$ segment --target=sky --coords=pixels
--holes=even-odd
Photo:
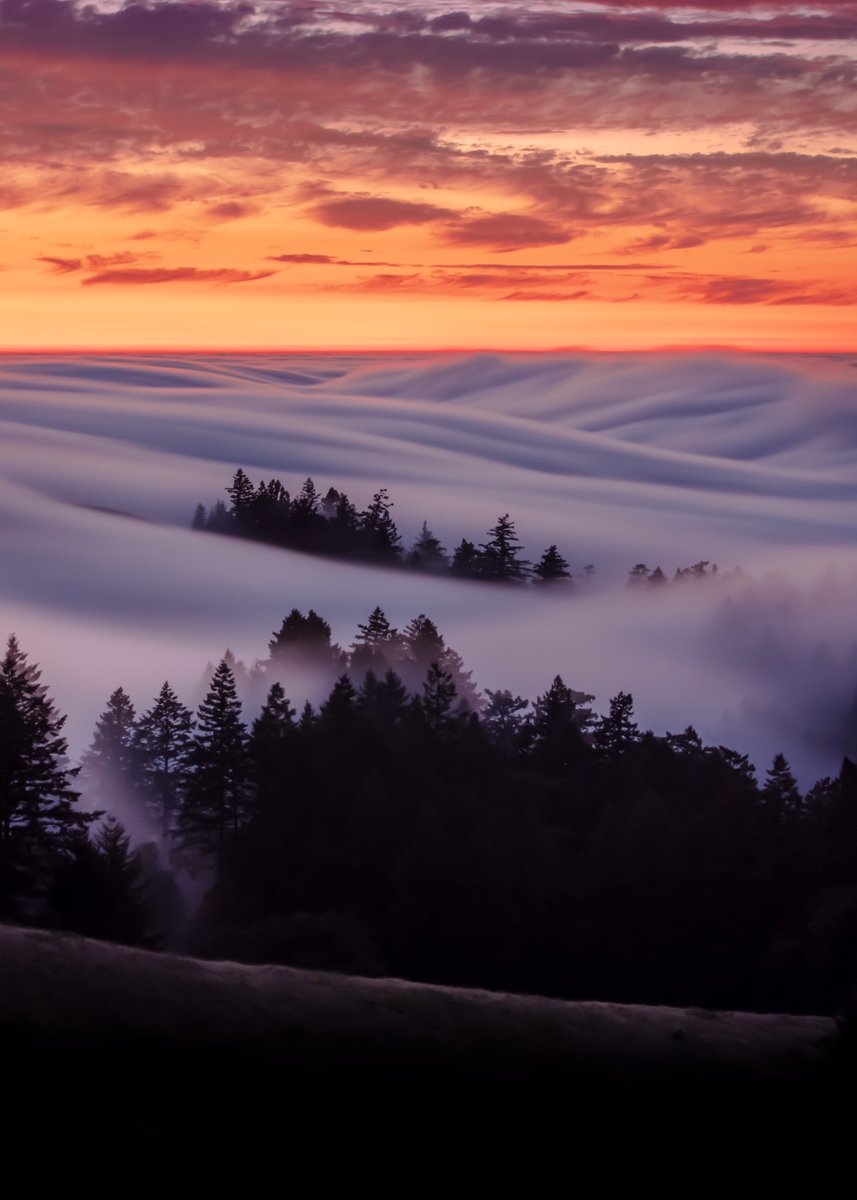
[[[727,0],[495,3],[491,0],[216,2],[0,0],[0,349],[144,348],[401,349],[589,347],[598,350],[715,346],[785,350],[853,350],[857,277],[857,3],[816,0],[734,4]]]

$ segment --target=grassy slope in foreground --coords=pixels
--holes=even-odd
[[[0,1051],[7,1070],[13,1059],[28,1075],[27,1062],[40,1061],[42,1084],[85,1056],[88,1076],[117,1074],[110,1086],[141,1087],[147,1075],[166,1070],[201,1087],[204,1077],[276,1072],[310,1084],[335,1077],[340,1083],[389,1081],[505,1087],[575,1091],[608,1085],[668,1089],[701,1085],[740,1089],[753,1084],[810,1084],[824,1082],[836,1029],[829,1018],[734,1013],[553,1000],[447,988],[393,980],[362,979],[286,968],[213,963],[131,949],[50,932],[0,927]]]

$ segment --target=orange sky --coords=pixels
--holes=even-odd
[[[855,155],[857,3],[737,5],[701,0],[691,9],[660,3],[471,4],[314,3],[244,5],[194,2],[79,7],[68,0],[0,0],[0,317],[0,346],[8,348],[206,348],[594,347],[602,349],[711,344],[782,349],[855,349],[857,162]]]

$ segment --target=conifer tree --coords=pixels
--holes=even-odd
[[[321,707],[320,712],[321,719],[325,724],[334,725],[345,723],[357,712],[357,692],[347,674],[343,674],[336,681],[330,694]]]
[[[667,577],[659,565],[648,575],[648,582],[657,585],[667,582]]]
[[[475,578],[479,576],[482,556],[473,542],[463,538],[454,551],[452,563],[450,569],[451,574],[463,578]]]
[[[337,510],[342,499],[342,496],[337,489],[331,486],[320,503],[321,514],[330,521],[336,516]]]
[[[292,515],[301,522],[317,515],[317,511],[321,502],[321,496],[312,479],[308,477],[304,482],[301,491],[292,503]]]
[[[390,623],[380,606],[376,606],[364,624],[358,624],[358,635],[352,648],[351,668],[358,680],[368,669],[386,668],[395,657],[400,646],[400,640],[398,632]]]
[[[140,774],[136,740],[137,728],[135,709],[128,695],[120,686],[109,697],[107,708],[98,719],[92,743],[81,759],[81,778],[85,783],[90,797],[97,805],[110,807],[111,801],[137,798]]]
[[[388,669],[382,679],[378,678],[372,670],[367,671],[358,693],[358,703],[362,711],[382,725],[388,728],[398,724],[405,716],[407,701],[407,691],[401,679],[394,670]]]
[[[241,718],[241,706],[237,697],[234,676],[227,662],[223,659],[214,672],[208,693],[198,710],[196,730],[189,758],[193,771],[179,814],[179,829],[182,845],[189,853],[204,857],[214,855],[219,862],[229,840],[235,836],[248,815],[248,785],[247,730]]]
[[[246,531],[249,525],[255,493],[254,486],[242,468],[238,468],[234,475],[232,484],[226,490],[231,502],[230,516],[239,530]]]
[[[78,769],[67,766],[67,743],[62,731],[66,718],[59,714],[40,679],[41,673],[37,666],[30,663],[12,634],[0,665],[0,909],[8,908],[13,896],[35,875],[44,875],[52,855],[67,850],[96,816],[76,810],[79,794],[70,784]]]
[[[295,722],[296,713],[279,682],[274,682],[270,688],[267,699],[259,715],[253,723],[249,738],[248,749],[252,775],[256,786],[257,803],[264,808],[282,789],[283,780],[287,770],[289,754],[294,745],[296,727]]]
[[[400,537],[390,512],[392,505],[386,488],[381,488],[373,497],[370,505],[360,516],[360,527],[367,553],[373,560],[389,563],[397,562],[401,553]]]
[[[505,689],[494,691],[486,689],[488,702],[482,714],[482,721],[490,739],[506,753],[510,754],[514,751],[521,732],[523,720],[520,714],[528,707],[529,701]]]
[[[453,706],[457,693],[452,674],[439,663],[433,662],[429,668],[422,689],[420,700],[420,709],[427,725],[434,733],[443,733],[453,724]]]
[[[629,586],[638,585],[647,581],[649,574],[649,567],[644,563],[641,562],[634,565],[628,572],[628,580]]]
[[[564,580],[570,580],[571,576],[568,567],[568,563],[558,551],[556,545],[552,544],[545,551],[540,561],[533,569],[536,582],[544,584],[558,582]]]
[[[208,531],[221,533],[233,531],[233,520],[223,501],[218,499],[208,514],[206,522],[206,528]]]
[[[192,743],[193,717],[191,711],[181,703],[169,683],[165,682],[150,709],[141,716],[136,733],[136,746],[144,788],[144,803],[162,837],[166,839],[174,830],[175,820],[184,798],[189,780]]]
[[[630,693],[619,692],[610,702],[609,714],[598,721],[594,731],[594,744],[597,751],[603,758],[620,758],[630,745],[639,740],[639,730],[633,719],[633,698]]]
[[[778,752],[774,757],[761,792],[763,803],[779,817],[801,816],[803,812],[803,799],[796,780],[784,755]]]
[[[201,503],[196,507],[192,521],[192,530],[205,530],[207,527],[207,512],[204,505]]]
[[[507,513],[498,518],[497,524],[488,531],[489,541],[481,545],[482,552],[479,562],[479,571],[480,577],[497,582],[507,582],[523,580],[526,576],[529,563],[519,558],[518,538],[514,522]]]
[[[419,614],[406,625],[402,633],[403,646],[407,659],[419,667],[423,675],[431,662],[440,659],[445,649],[444,640],[433,621],[424,614]]]
[[[449,559],[443,546],[424,521],[420,533],[406,559],[406,564],[415,569],[434,572],[445,571],[449,566]]]

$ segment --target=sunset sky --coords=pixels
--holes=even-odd
[[[732,346],[779,349],[854,350],[857,284],[857,3],[703,0],[693,4],[534,0],[531,6],[468,0],[210,3],[74,3],[70,0],[0,0],[0,345],[7,348],[352,348]]]

